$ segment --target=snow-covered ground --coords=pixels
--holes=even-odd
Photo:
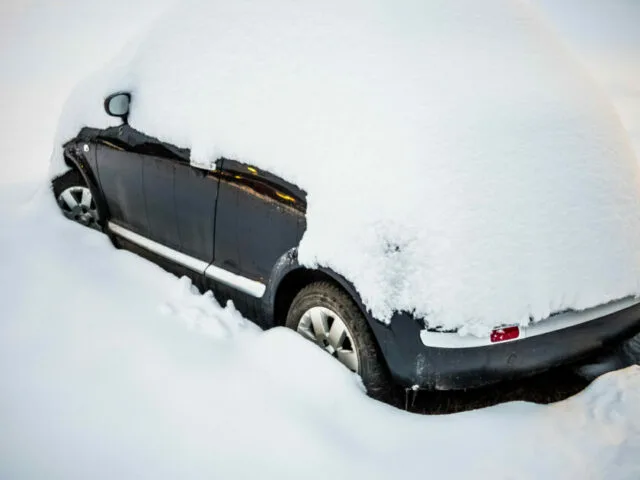
[[[432,418],[407,413],[366,398],[355,376],[310,343],[281,328],[264,333],[229,308],[221,309],[210,297],[192,292],[188,283],[129,253],[113,249],[104,236],[61,219],[45,192],[32,190],[2,191],[0,218],[2,317],[0,324],[0,478],[394,478],[398,476],[443,478],[488,478],[637,479],[640,473],[640,367],[607,375],[575,398],[550,406],[516,403],[460,414]]]
[[[188,283],[127,252],[115,250],[104,236],[66,221],[58,214],[43,183],[58,113],[74,81],[100,65],[96,52],[114,53],[112,42],[121,44],[147,19],[135,16],[153,3],[116,1],[97,6],[67,0],[57,7],[36,0],[21,4],[4,2],[0,7],[0,97],[3,114],[0,147],[0,305],[0,478],[395,478],[399,477],[556,479],[640,479],[640,367],[603,376],[578,396],[550,406],[514,403],[456,415],[427,417],[406,413],[367,398],[356,378],[319,350],[282,328],[263,333],[228,307],[223,309],[209,296],[193,292]],[[640,118],[623,98],[637,98],[637,80],[625,75],[637,69],[638,56],[632,54],[613,71],[594,60],[591,68],[603,75],[627,72],[606,85],[631,133]],[[577,2],[543,2],[562,28],[576,24],[576,15],[559,7]],[[608,18],[605,0],[583,4],[595,14],[590,23]],[[637,25],[640,19],[632,1],[617,0],[628,17],[633,14]],[[578,34],[566,38],[583,46]]]

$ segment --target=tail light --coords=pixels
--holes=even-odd
[[[493,330],[491,333],[490,338],[491,343],[497,343],[515,339],[519,338],[520,334],[520,330],[518,326],[511,326]]]

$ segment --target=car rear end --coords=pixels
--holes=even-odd
[[[406,313],[397,313],[388,326],[376,321],[371,324],[392,375],[401,385],[438,390],[456,390],[477,387],[536,374],[559,366],[579,363],[614,348],[640,332],[640,298],[629,297],[585,310],[560,312],[542,321],[523,326],[509,325],[498,326],[486,337],[464,336],[455,331],[445,332],[429,328],[422,319],[417,319]]]

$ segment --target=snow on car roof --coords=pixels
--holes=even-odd
[[[640,292],[640,176],[630,144],[609,102],[527,3],[518,0],[394,1],[337,0],[197,1],[182,2],[154,24],[150,31],[101,72],[80,86],[68,103],[60,125],[58,143],[72,137],[81,125],[104,126],[114,122],[101,113],[101,96],[124,89],[132,92],[131,126],[168,142],[191,149],[193,163],[210,166],[221,155],[265,168],[308,191],[307,228],[298,251],[305,266],[328,266],[352,281],[368,309],[381,321],[389,321],[394,311],[412,311],[430,325],[485,336],[494,326],[542,320],[557,311],[590,307]],[[61,170],[58,150],[53,171]]]

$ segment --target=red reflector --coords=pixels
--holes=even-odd
[[[518,326],[511,326],[513,327],[508,327],[497,329],[491,332],[490,341],[493,343],[495,343],[515,339],[519,337],[520,331]]]

